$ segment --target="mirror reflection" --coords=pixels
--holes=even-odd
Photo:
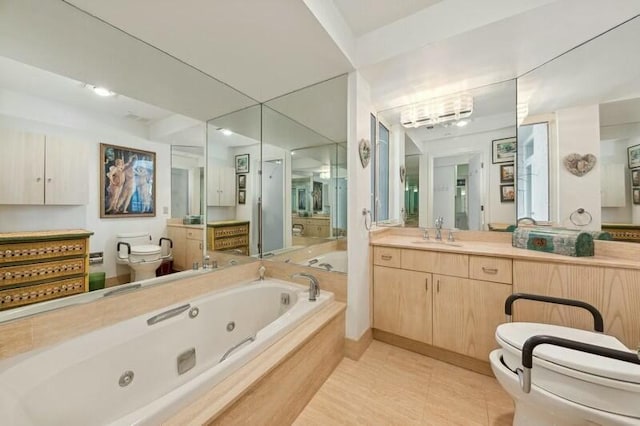
[[[6,190],[0,191],[0,232],[3,244],[32,244],[12,233],[20,232],[36,239],[60,230],[81,229],[86,243],[75,242],[81,260],[93,253],[91,264],[80,262],[77,269],[65,267],[64,273],[51,279],[20,273],[20,283],[0,282],[0,298],[7,300],[3,292],[19,290],[33,296],[0,306],[2,310],[11,309],[18,316],[102,297],[143,274],[135,273],[130,258],[117,249],[117,242],[130,238],[132,234],[143,235],[144,245],[154,246],[152,264],[160,265],[150,275],[161,275],[192,268],[195,262],[202,266],[204,251],[204,226],[199,219],[205,214],[206,176],[204,172],[205,120],[256,103],[234,89],[91,16],[83,13],[63,2],[45,2],[35,12],[16,2],[3,16],[5,39],[0,52],[0,147],[11,154],[0,158],[0,173]],[[131,203],[136,203],[136,191],[145,191],[145,205],[154,206],[152,215],[146,207],[144,216],[127,215],[122,208],[120,216],[100,217],[102,198],[108,194],[101,181],[111,182],[105,172],[118,168],[117,160],[122,160],[123,168],[120,181],[132,196]],[[73,292],[49,292],[45,287],[66,279],[73,279]],[[115,158],[101,158],[101,143],[117,147]],[[141,288],[160,281],[150,280],[121,288]],[[168,236],[174,241],[171,259],[167,244],[159,242]],[[53,250],[70,247],[65,242],[49,247]],[[57,258],[51,258],[53,268],[63,269]],[[142,175],[142,164],[136,165],[138,160],[145,162],[146,176]],[[28,188],[24,185],[32,178],[36,185]],[[131,153],[147,153],[143,160]],[[47,170],[51,173],[48,177],[36,174]],[[33,247],[21,246],[20,250],[39,250]],[[64,183],[54,189],[53,181]],[[63,233],[61,242],[70,236]]]
[[[264,257],[318,267],[335,272],[346,272],[347,186],[346,115],[347,78],[346,74],[266,102],[263,108],[263,131],[262,135],[263,253]],[[311,246],[318,246],[312,250],[302,250]]]
[[[518,79],[518,119],[520,126],[518,132],[518,216],[526,216],[564,226],[610,231],[615,239],[640,240],[636,234],[639,225],[640,181],[633,176],[639,177],[634,147],[640,143],[638,130],[640,125],[640,62],[628,53],[640,35],[640,20],[635,18],[525,75]],[[587,213],[575,214],[581,207]]]
[[[378,112],[373,162],[376,173],[374,185],[374,210],[377,223],[402,223],[406,226],[435,227],[437,218],[443,218],[437,224],[443,228],[469,230],[503,229],[514,221],[514,175],[516,114],[515,109],[515,79],[413,104]]]

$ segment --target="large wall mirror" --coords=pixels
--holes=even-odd
[[[136,39],[64,2],[59,1],[41,2],[36,9],[30,2],[10,1],[0,16],[3,33],[0,43],[0,128],[16,132],[35,133],[67,140],[73,147],[65,158],[65,167],[74,173],[73,182],[88,192],[86,201],[72,205],[34,204],[3,202],[0,206],[0,232],[54,230],[83,228],[91,231],[90,252],[103,252],[104,263],[90,266],[89,272],[105,273],[107,286],[127,283],[130,277],[128,266],[116,263],[116,234],[148,231],[156,243],[173,228],[183,227],[185,216],[191,220],[192,237],[174,241],[174,259],[182,258],[183,269],[191,269],[193,260],[201,264],[204,254],[205,226],[197,220],[207,213],[205,160],[206,120],[251,106],[255,101],[221,82]],[[100,177],[106,168],[100,155],[100,143],[155,153],[155,215],[145,217],[100,218]],[[32,309],[16,308],[17,315],[92,300],[114,289],[107,289],[40,303]],[[2,137],[0,148],[13,161],[28,164],[42,164],[33,151],[18,149],[19,144]],[[103,86],[111,90],[110,96],[98,96],[92,86]]]
[[[518,217],[529,216],[538,221],[548,221],[562,226],[597,230],[640,226],[640,111],[640,58],[628,53],[635,51],[640,34],[640,18],[635,18],[578,47],[530,72],[518,79],[518,147],[517,192]]]
[[[264,103],[262,118],[262,189],[263,257],[294,262],[302,264],[323,265],[326,270],[346,272],[347,188],[346,144],[347,126],[347,75],[325,81]],[[332,252],[332,261],[317,261],[319,252]],[[313,255],[307,259],[304,255],[306,249],[313,246]]]
[[[484,230],[513,222],[515,214],[514,195],[514,175],[516,123],[516,80],[499,83],[378,112],[376,121],[372,116],[372,140],[376,141],[373,158],[373,165],[375,174],[373,204],[376,220],[379,225],[387,223],[433,228],[437,218],[442,217],[442,228],[466,230]]]

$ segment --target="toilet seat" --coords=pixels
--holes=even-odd
[[[640,419],[640,366],[598,356],[591,354],[551,345],[540,345],[534,351],[534,367],[532,371],[532,381],[538,387],[567,400],[595,409]],[[574,340],[624,351],[630,351],[615,338],[604,334],[551,325],[534,323],[507,323],[499,326],[496,331],[496,339],[501,346],[504,363],[513,371],[521,367],[522,355],[521,350],[524,343],[529,337],[536,335],[549,335]]]

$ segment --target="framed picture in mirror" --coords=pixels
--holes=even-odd
[[[640,188],[633,188],[632,191],[632,200],[634,205],[640,205]]]
[[[236,172],[237,174],[242,173],[249,173],[249,154],[243,154],[235,156]]]
[[[514,185],[501,185],[500,188],[500,198],[501,202],[514,202],[515,198],[515,189]]]
[[[156,162],[155,153],[141,150],[100,143],[100,159],[103,173],[100,173],[100,218],[141,217],[155,217],[155,176]]]
[[[297,190],[298,204],[298,210],[301,211],[305,211],[306,209],[306,191],[304,188],[300,188]]]
[[[640,143],[639,145],[635,145],[627,148],[628,156],[628,166],[630,169],[639,168],[640,166]]]
[[[323,184],[320,182],[313,182],[313,212],[323,211]]]
[[[504,184],[507,183],[513,183],[514,181],[514,164],[512,163],[510,164],[505,164],[500,166],[500,182]]]
[[[238,175],[238,188],[241,189],[246,189],[246,175],[242,174],[240,175]]]
[[[640,168],[636,169],[632,169],[631,171],[631,175],[632,185],[633,186],[635,187],[640,186]]]
[[[238,193],[238,204],[246,204],[246,191],[244,190],[239,190]]]
[[[498,139],[492,141],[492,154],[493,159],[492,160],[493,164],[514,162],[517,144],[516,141],[516,137],[511,137],[509,138]]]

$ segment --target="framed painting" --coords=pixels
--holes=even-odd
[[[635,186],[640,186],[640,169],[633,169],[632,171],[631,169],[631,174],[632,186],[637,187]]]
[[[302,211],[306,210],[306,191],[304,188],[300,188],[297,190],[298,204],[298,210]]]
[[[156,217],[155,202],[155,182],[156,160],[155,153],[147,151],[101,143],[100,148],[101,167],[100,180],[100,218],[142,217]]]
[[[243,154],[235,156],[236,172],[237,174],[242,173],[249,173],[249,154]]]
[[[239,190],[238,193],[238,204],[246,204],[246,190]]]
[[[239,175],[238,176],[238,188],[241,189],[246,189],[246,175],[242,174],[241,174]]]
[[[323,184],[320,182],[313,182],[313,212],[323,211]]]
[[[631,170],[632,169],[640,167],[640,143],[639,145],[635,145],[627,148],[628,154],[628,166]]]
[[[514,202],[515,200],[515,189],[514,185],[501,185],[500,188],[500,198],[501,202]]]
[[[514,162],[517,146],[517,142],[516,137],[511,137],[509,138],[505,138],[492,141],[493,164],[502,163]]]
[[[503,183],[513,183],[514,181],[514,164],[503,164],[505,165],[500,165],[500,182]]]
[[[640,205],[640,188],[633,188],[632,191],[632,200],[634,205]]]

